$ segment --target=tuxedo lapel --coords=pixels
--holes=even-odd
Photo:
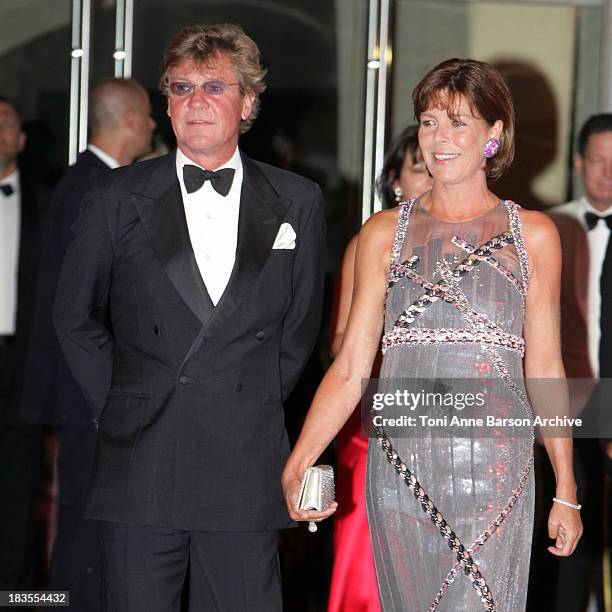
[[[17,323],[17,330],[28,330],[30,324],[25,319],[26,312],[29,318],[34,302],[36,285],[36,275],[39,262],[39,250],[40,228],[39,217],[40,213],[39,206],[39,197],[35,189],[22,179],[20,183],[20,228],[19,235],[17,297],[18,304]]]
[[[40,212],[38,206],[38,201],[37,196],[33,188],[26,182],[22,180],[20,184],[21,195],[20,196],[20,227],[19,270],[26,268],[29,261],[36,261],[36,257],[33,254],[36,250]]]
[[[206,333],[211,334],[222,326],[234,309],[242,302],[263,268],[271,252],[273,244],[283,219],[291,203],[290,200],[281,199],[268,180],[255,163],[242,154],[243,176],[240,205],[236,259],[228,284],[210,320]]]
[[[148,181],[142,188],[132,193],[132,200],[137,210],[147,236],[174,287],[185,302],[203,324],[207,322],[214,308],[199,271],[189,237],[180,188],[176,175],[175,154],[171,154],[160,160],[159,166],[154,165]]]

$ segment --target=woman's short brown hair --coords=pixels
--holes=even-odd
[[[204,65],[212,61],[219,52],[228,57],[234,68],[242,92],[250,92],[255,94],[250,116],[241,122],[240,130],[242,134],[249,129],[257,116],[260,106],[259,96],[265,89],[264,77],[267,71],[261,66],[261,54],[255,42],[237,25],[225,23],[224,24],[188,26],[178,31],[165,50],[161,66],[160,90],[166,95],[169,83],[169,71],[182,60],[188,59]]]
[[[442,62],[430,71],[416,86],[412,95],[416,120],[420,122],[420,115],[430,107],[445,108],[451,116],[459,101],[460,95],[466,99],[474,116],[482,118],[491,126],[498,120],[503,121],[503,129],[500,139],[500,150],[496,156],[486,160],[486,176],[491,179],[498,179],[510,166],[514,157],[514,110],[510,91],[500,72],[490,64],[478,60],[453,58]]]

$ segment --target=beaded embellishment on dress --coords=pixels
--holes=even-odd
[[[506,438],[486,440],[473,439],[449,441],[390,439],[382,426],[373,428],[380,445],[370,445],[368,469],[368,508],[383,610],[438,610],[446,602],[448,611],[481,609],[513,612],[524,604],[529,558],[530,530],[524,524],[533,518],[532,496],[533,478],[532,434],[517,442]],[[467,368],[468,378],[482,376],[500,379],[506,387],[514,415],[533,416],[523,384],[522,359],[525,350],[522,329],[529,271],[517,204],[507,200],[477,220],[452,224],[435,219],[419,208],[419,201],[411,200],[401,206],[389,270],[382,347],[384,356],[381,378],[462,376],[461,367]],[[498,531],[503,529],[510,546],[526,556],[527,569],[522,565],[513,585],[499,570],[509,553],[501,547]],[[426,514],[455,557],[437,582],[429,574],[439,572],[446,556],[434,543],[435,535],[421,526],[418,511]],[[411,507],[399,491],[393,493],[393,481],[379,461],[380,450],[394,473],[402,479],[419,506]],[[419,466],[436,466],[436,453],[459,457],[453,464],[417,474]],[[420,549],[423,564],[435,564],[435,572],[420,569],[412,551]],[[462,483],[474,490],[474,495],[453,494]],[[473,464],[484,466],[483,474],[462,472],[473,470]],[[455,498],[466,497],[465,508],[455,507]],[[462,590],[461,581],[472,585],[473,596]],[[476,517],[471,523],[463,514]],[[413,566],[406,567],[408,555]],[[456,579],[463,572],[464,581]]]

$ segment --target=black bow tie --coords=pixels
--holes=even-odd
[[[200,189],[207,180],[210,180],[212,186],[216,192],[223,196],[227,196],[231,188],[235,170],[230,168],[223,168],[217,171],[207,171],[193,165],[185,165],[183,168],[183,177],[185,186],[187,193],[192,193]]]
[[[594,229],[600,220],[604,220],[608,227],[608,228],[612,230],[612,214],[605,216],[600,216],[591,212],[585,212],[585,221],[589,232]]]
[[[2,191],[6,197],[7,197],[13,194],[14,190],[11,184],[3,184],[1,185],[0,186],[0,191]]]

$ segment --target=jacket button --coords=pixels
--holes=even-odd
[[[255,334],[255,338],[260,341],[263,340],[263,339],[265,335],[264,331],[259,331]]]
[[[194,382],[190,377],[186,376],[180,376],[178,380],[181,385],[187,385]]]
[[[160,330],[158,326],[157,325],[153,327],[153,332],[155,336],[159,336],[160,334]]]
[[[235,391],[237,392],[241,392],[243,388],[243,386],[241,382],[239,382],[235,384]]]

